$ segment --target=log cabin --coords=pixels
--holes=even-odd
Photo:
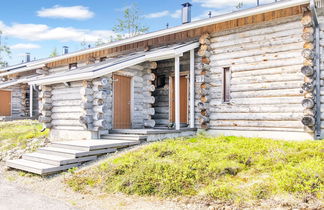
[[[197,21],[190,22],[190,14],[183,14],[184,20],[182,25],[109,43],[101,46],[62,55],[0,70],[6,81],[0,84],[1,91],[8,89],[14,90],[17,85],[38,93],[40,120],[51,132],[51,138],[56,140],[81,139],[98,139],[114,130],[165,129],[169,131],[194,131],[199,128],[213,135],[229,135],[301,140],[308,139],[320,139],[324,137],[324,114],[320,114],[324,108],[324,87],[323,64],[321,60],[324,44],[324,17],[322,13],[323,2],[311,0],[284,0]],[[37,70],[38,75],[10,79],[10,75],[26,73]],[[5,100],[1,99],[1,108]],[[20,104],[17,99],[14,103]]]
[[[30,53],[26,53],[26,60],[20,64],[0,69],[0,120],[9,120],[26,119],[37,118],[39,114],[38,109],[38,88],[35,86],[29,86],[26,81],[33,77],[37,76],[38,69],[33,67],[34,68],[28,68],[27,65],[31,65],[35,62],[30,60]]]

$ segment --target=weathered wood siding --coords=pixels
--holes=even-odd
[[[304,127],[301,121],[303,114],[303,108],[301,104],[304,95],[301,92],[304,76],[300,71],[303,64],[303,59],[301,54],[303,49],[303,42],[301,37],[303,28],[300,22],[301,17],[297,16],[292,18],[269,22],[269,23],[224,32],[211,34],[211,47],[212,54],[210,58],[211,62],[210,91],[210,101],[209,105],[210,119],[210,128],[216,129],[249,130],[303,131]],[[231,98],[229,103],[223,103],[222,94],[222,72],[224,67],[229,67],[231,72],[230,89],[230,96]]]
[[[17,85],[10,87],[11,92],[12,96],[11,104],[12,104],[11,116],[15,118],[16,117],[23,117],[28,116],[27,113],[26,99],[26,95],[27,89],[25,85],[17,84],[19,85]]]
[[[61,130],[76,130],[83,131],[84,129],[79,121],[79,119],[82,114],[83,108],[82,110],[81,104],[82,100],[81,96],[80,91],[82,87],[82,82],[71,82],[71,87],[67,87],[63,84],[58,84],[52,85],[52,89],[51,94],[52,92],[51,100],[52,98],[52,116],[51,114],[52,122],[52,129]]]
[[[321,32],[320,30],[320,49],[321,55],[320,59],[321,75],[321,92],[320,90],[321,97],[321,101],[320,99],[321,105],[321,111],[320,109],[321,115],[321,138],[324,138],[324,100],[324,23],[324,13],[322,9],[321,15],[319,18]]]

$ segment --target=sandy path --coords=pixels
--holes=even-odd
[[[0,209],[7,210],[18,210],[22,209],[31,210],[29,209],[38,210],[58,210],[58,209],[62,210],[66,210],[75,209],[61,201],[49,198],[49,197],[40,194],[24,188],[20,187],[13,183],[6,181],[0,174]]]

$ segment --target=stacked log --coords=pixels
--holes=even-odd
[[[49,69],[46,65],[45,67],[43,67],[39,69],[36,70],[36,74],[44,75],[48,75],[49,73]]]
[[[316,86],[315,81],[316,74],[315,73],[314,62],[313,60],[315,56],[314,45],[314,32],[312,16],[311,12],[305,9],[301,22],[303,26],[303,31],[302,38],[305,42],[303,46],[302,56],[304,57],[304,65],[301,69],[301,71],[304,76],[304,83],[301,88],[304,94],[304,98],[302,102],[304,109],[303,115],[301,122],[305,127],[305,131],[312,132],[315,130],[315,122],[316,124],[315,116],[316,112],[315,105],[316,104],[314,91]]]
[[[83,111],[81,117],[80,115],[79,121],[86,130],[90,130],[93,129],[93,116],[92,118],[93,112],[92,113],[93,105],[92,107],[93,98],[93,94],[94,92],[91,87],[91,83],[88,81],[83,81],[82,86],[83,86],[80,90],[81,97],[82,97],[80,105]]]
[[[196,83],[198,84],[198,88],[196,96],[197,96],[199,102],[198,102],[197,106],[199,110],[199,114],[198,121],[200,125],[201,128],[206,129],[208,128],[209,120],[210,122],[208,110],[209,102],[210,98],[209,97],[209,89],[210,65],[210,58],[211,54],[210,49],[211,51],[210,43],[211,43],[210,39],[210,35],[208,33],[204,33],[200,38],[199,40],[200,44],[200,48],[199,49],[198,54],[200,57],[200,62],[197,67],[198,69],[198,75],[196,75]]]
[[[41,86],[41,91],[39,94],[39,99],[40,103],[39,108],[40,113],[39,120],[42,124],[43,123],[45,128],[52,128],[52,106],[53,108],[52,101],[52,88],[49,86]]]
[[[80,90],[80,94],[82,95],[81,109],[84,111],[80,118],[80,122],[86,130],[93,131],[100,131],[101,134],[108,133],[108,129],[110,129],[109,125],[111,125],[111,115],[108,114],[108,109],[111,102],[111,96],[110,98],[111,93],[110,88],[111,90],[111,84],[112,78],[103,77],[97,78],[92,81],[83,81],[83,86]]]
[[[157,68],[157,62],[147,62],[142,66],[144,67],[143,72],[143,80],[142,84],[143,84],[142,92],[144,97],[143,100],[143,109],[144,127],[148,127],[150,128],[155,127],[156,122],[152,118],[153,115],[155,115],[155,110],[153,106],[155,102],[155,97],[153,96],[152,95],[155,90],[155,85],[153,85],[153,80],[154,82],[156,75],[151,71]]]
[[[20,105],[21,109],[20,112],[21,112],[23,116],[28,116],[29,114],[29,108],[28,110],[29,105],[30,101],[29,103],[29,98],[27,96],[28,91],[29,93],[29,89],[27,84],[22,84],[20,85],[21,93],[21,107]]]

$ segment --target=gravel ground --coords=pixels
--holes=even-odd
[[[55,210],[76,209],[94,210],[101,209],[126,209],[157,210],[198,209],[196,210],[205,209],[212,210],[217,209],[221,209],[225,210],[230,209],[324,209],[324,204],[311,198],[306,201],[297,200],[292,197],[284,198],[280,197],[244,206],[237,206],[229,203],[205,202],[198,202],[193,199],[186,200],[180,199],[165,200],[153,197],[148,197],[130,196],[122,194],[104,194],[100,192],[93,192],[85,194],[78,193],[73,191],[64,184],[64,179],[72,174],[66,172],[48,177],[42,177],[14,170],[7,170],[3,162],[0,162],[0,210],[15,209],[57,209]],[[83,165],[79,170],[84,170],[99,164],[114,153],[101,158],[97,161]],[[130,150],[137,150],[145,145],[141,145],[136,147],[126,149],[116,154],[119,155]]]
[[[0,209],[5,210],[31,210],[29,209],[38,210],[66,210],[75,209],[61,201],[53,199],[18,186],[16,184],[8,182],[0,175]]]

